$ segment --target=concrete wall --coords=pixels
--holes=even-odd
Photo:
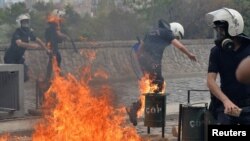
[[[70,43],[65,43],[61,45],[62,63],[62,72],[70,72],[77,75],[81,72],[83,66],[90,65],[92,66],[92,73],[99,69],[108,72],[110,80],[131,79],[135,79],[136,76],[132,67],[131,58],[131,45],[137,41],[113,41],[111,42],[106,42],[76,43],[79,53],[74,52]],[[177,49],[171,46],[167,47],[164,53],[163,62],[163,73],[164,77],[180,77],[190,75],[205,75],[207,68],[209,51],[213,44],[212,40],[182,40],[181,42],[190,50],[197,55],[198,63],[192,62],[183,54]],[[34,50],[27,50],[25,56],[27,65],[28,64],[31,71],[31,75],[34,80],[39,77],[43,77],[46,72],[46,67],[48,58],[44,50],[40,49]],[[0,45],[0,63],[3,63],[4,48],[8,47],[8,45]],[[91,62],[88,56],[93,52],[97,53],[96,54],[96,58]]]

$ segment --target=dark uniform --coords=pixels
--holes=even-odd
[[[175,38],[172,32],[168,26],[160,28],[155,28],[145,35],[144,40],[144,44],[141,51],[138,55],[138,60],[143,73],[145,74],[149,74],[149,77],[153,84],[157,84],[158,86],[158,90],[154,91],[157,93],[162,91],[164,82],[164,79],[162,75],[162,68],[161,66],[163,54],[166,47],[171,44],[172,40],[176,39]]]
[[[23,42],[29,43],[27,42],[31,41],[35,41],[36,40],[36,36],[33,33],[30,28],[26,28],[22,27],[23,28],[17,28],[13,35],[11,40],[11,44],[10,46],[5,53],[4,58],[4,63],[7,64],[23,64],[24,66],[24,79],[25,83],[29,78],[28,73],[28,67],[25,63],[24,55],[26,48],[22,47],[20,47],[16,44],[16,40],[20,40],[19,39]]]
[[[163,23],[165,23],[165,21],[159,20],[159,27],[152,30],[148,32],[145,36],[143,40],[143,44],[139,50],[140,43],[136,43],[133,47],[133,48],[136,53],[137,58],[143,75],[149,75],[149,79],[151,80],[153,85],[157,84],[157,89],[153,92],[158,93],[163,91],[164,82],[164,79],[162,75],[162,66],[161,68],[162,59],[165,48],[171,44],[172,40],[176,39],[175,38],[175,37],[169,26],[166,22],[163,27]],[[130,121],[136,126],[137,124],[137,112],[141,107],[141,101],[139,100],[137,101],[132,103],[132,104],[129,109],[127,107],[126,109],[128,113]]]
[[[208,73],[219,73],[220,79],[220,86],[223,93],[234,103],[241,108],[242,107],[250,106],[250,86],[248,85],[243,84],[237,81],[236,76],[236,70],[241,61],[246,57],[250,55],[250,43],[247,39],[242,39],[242,44],[240,48],[236,51],[229,51],[225,50],[220,46],[216,46],[211,49],[209,60]],[[211,98],[210,109],[217,120],[221,123],[231,123],[250,124],[250,116],[241,116],[238,118],[229,116],[225,114],[224,113],[224,107],[221,101],[219,101],[215,96],[214,98],[213,94]]]
[[[56,32],[60,29],[59,28],[57,24],[55,23],[49,23],[49,25],[47,29],[46,27],[45,35],[46,45],[48,45],[49,43],[52,52],[51,53],[49,56],[49,61],[47,66],[47,70],[46,79],[49,80],[50,80],[52,72],[52,64],[53,56],[55,56],[59,67],[60,67],[61,63],[61,55],[58,48],[58,44],[62,42],[62,41],[59,36],[58,36]]]

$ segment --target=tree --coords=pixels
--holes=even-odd
[[[64,31],[75,40],[79,40],[80,34],[81,36],[82,31],[81,31],[83,27],[82,24],[82,20],[81,16],[77,13],[71,5],[67,5],[65,8],[66,14],[65,19],[63,25],[64,25],[63,28]]]
[[[5,19],[2,19],[3,23],[8,24],[11,28],[11,30],[6,34],[7,38],[11,38],[13,32],[14,32],[16,25],[17,27],[16,19],[20,14],[27,13],[29,12],[24,2],[18,2],[20,3],[16,3],[7,8],[4,9],[4,14],[6,15],[2,17]]]
[[[47,21],[47,17],[49,13],[53,10],[53,3],[46,3],[42,2],[38,2],[34,4],[32,10],[30,11],[31,19],[31,27],[33,28],[36,35],[41,38],[44,39],[44,32],[46,27]]]
[[[109,13],[115,9],[115,7],[114,0],[101,0],[98,5],[96,13],[96,16],[102,17],[100,16],[105,16],[109,15]]]
[[[206,13],[225,7],[232,8],[240,12],[243,17],[245,26],[244,31],[248,36],[250,33],[250,0],[119,0],[123,1],[123,5],[116,6],[115,0],[99,0],[93,18],[91,15],[87,14],[81,17],[78,13],[74,11],[74,7],[70,5],[65,6],[66,12],[65,21],[63,22],[63,26],[68,33],[76,40],[78,40],[80,36],[98,40],[125,40],[134,39],[137,35],[141,36],[153,26],[157,26],[158,19],[162,18],[169,22],[178,22],[182,24],[185,30],[185,39],[209,38],[213,38],[213,29],[207,25],[205,18]],[[31,16],[31,27],[33,27],[37,36],[43,38],[47,20],[47,15],[57,6],[52,1],[48,3],[38,2],[28,10],[25,5],[25,3],[18,3],[14,4],[9,7],[0,10],[0,15],[1,41],[7,32],[6,39],[9,39],[13,32],[16,26],[16,21],[17,16],[23,13],[29,12]]]
[[[19,15],[24,13],[28,13],[29,11],[26,7],[25,3],[24,2],[20,2],[18,3],[12,4],[10,8],[6,8],[5,11],[7,16],[6,17],[5,21],[10,24],[16,23],[16,19]]]
[[[173,0],[124,0],[125,5],[129,6],[131,9],[133,11],[147,23],[147,26],[150,26],[156,22],[154,21],[156,21],[161,18],[166,18],[167,13],[166,15],[168,5],[170,5]]]

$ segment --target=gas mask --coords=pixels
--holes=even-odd
[[[22,20],[21,23],[21,28],[25,30],[29,30],[30,24],[28,19],[24,19],[26,20]]]
[[[234,45],[233,41],[227,31],[228,26],[229,25],[225,22],[217,21],[219,22],[215,22],[215,27],[214,27],[216,34],[216,39],[214,41],[216,45],[217,46],[221,46],[224,50],[229,51],[233,51],[234,49]]]

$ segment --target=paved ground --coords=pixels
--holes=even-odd
[[[155,141],[166,141],[164,140],[174,141],[178,139],[172,136],[171,130],[173,126],[178,126],[178,109],[180,103],[187,103],[187,90],[207,90],[205,77],[200,76],[194,77],[180,78],[169,78],[167,81],[167,86],[166,90],[169,94],[167,97],[167,101],[166,108],[167,106],[165,133],[165,138],[161,138],[162,131],[162,127],[151,128],[151,133],[147,135],[147,126],[145,128],[143,118],[139,119],[138,125],[135,127],[140,135],[147,139]],[[110,82],[110,86],[112,87],[114,91],[116,104],[121,105],[127,106],[137,99],[139,93],[138,90],[137,81],[132,81],[126,80],[128,81],[116,81]],[[24,104],[25,102],[25,108],[26,114],[28,109],[35,109],[36,105],[35,100],[36,102],[35,89],[35,82],[30,82],[25,84],[25,98]],[[201,92],[191,91],[191,102],[205,101],[209,101],[209,92]]]

